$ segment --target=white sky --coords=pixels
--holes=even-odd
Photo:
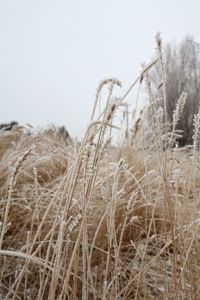
[[[186,34],[192,34],[196,40],[200,42],[200,0],[194,0],[98,0],[16,0],[0,0],[0,123],[15,120],[21,123],[29,123],[35,126],[49,123],[62,124],[66,126],[72,136],[76,135],[80,136],[88,124],[98,83],[103,79],[109,77],[117,77],[123,82],[122,92],[126,90],[140,72],[140,63],[144,61],[149,62],[154,52],[155,45],[154,40],[155,34],[160,31],[165,42],[182,39]],[[135,99],[130,94],[130,100],[134,103]]]

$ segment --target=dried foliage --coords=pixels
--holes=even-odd
[[[195,148],[171,149],[172,138],[175,134],[175,129],[166,134],[167,125],[163,130],[157,121],[154,125],[154,148],[144,150],[134,150],[128,137],[117,147],[112,146],[111,141],[114,115],[130,91],[135,86],[135,82],[125,95],[120,98],[113,97],[116,85],[120,86],[120,82],[114,78],[102,81],[97,91],[95,105],[91,118],[91,122],[81,143],[67,143],[55,128],[34,133],[21,128],[14,128],[10,131],[0,131],[1,159],[0,176],[0,292],[4,299],[143,299],[198,299],[200,295],[199,227],[200,223],[198,212],[200,187],[200,177],[198,153],[199,114],[194,119],[195,130],[193,136]],[[96,112],[101,90],[107,87],[108,91],[105,108],[99,117]],[[145,76],[148,82],[148,72],[155,62],[145,68],[137,80],[141,82]],[[180,109],[176,108],[174,120],[180,113]],[[149,96],[152,97],[151,87],[148,88]],[[161,142],[169,147],[161,147]]]

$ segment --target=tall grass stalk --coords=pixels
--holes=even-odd
[[[121,96],[116,95],[117,87],[121,87],[121,82],[114,78],[102,81],[97,90],[89,125],[81,142],[66,143],[55,128],[40,131],[36,134],[17,127],[9,132],[0,131],[1,156],[0,173],[0,291],[4,299],[57,299],[61,300],[70,299],[196,299],[200,299],[199,218],[198,213],[200,189],[199,152],[199,114],[194,118],[194,141],[193,150],[172,148],[177,135],[176,126],[182,111],[185,94],[181,96],[174,114],[174,121],[170,133],[165,106],[164,121],[158,117],[155,95],[152,89],[149,72],[157,63],[161,64],[163,76],[163,98],[166,103],[165,70],[162,41],[157,37],[158,58],[144,68],[139,76],[125,93]],[[126,139],[114,146],[112,142],[113,132],[116,128],[114,118],[120,108],[126,107],[126,98],[138,82],[144,85],[151,105],[150,109],[153,132],[153,143],[144,149],[137,150],[132,146],[133,142],[131,135],[126,135]],[[98,113],[98,106],[103,88],[106,92],[105,107]],[[130,132],[128,121],[124,129]]]

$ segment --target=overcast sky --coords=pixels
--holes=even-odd
[[[156,33],[160,31],[165,42],[179,40],[188,34],[192,34],[196,40],[200,42],[200,0],[194,0],[113,0],[31,0],[0,0],[0,123],[15,120],[21,123],[29,123],[35,126],[49,123],[64,124],[72,135],[81,135],[88,124],[98,83],[103,79],[109,77],[117,77],[123,82],[123,92],[129,87],[139,73],[141,62],[149,62],[154,53],[155,45],[154,38]],[[130,95],[129,100],[134,103],[135,97]]]

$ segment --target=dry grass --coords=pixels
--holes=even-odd
[[[131,140],[127,139],[117,147],[111,146],[113,116],[118,108],[123,102],[128,93],[119,99],[112,100],[114,86],[121,84],[116,80],[108,80],[101,83],[97,93],[96,101],[90,125],[81,144],[66,144],[54,129],[29,135],[23,128],[17,128],[9,132],[0,132],[0,257],[0,290],[4,299],[140,299],[200,299],[200,230],[199,207],[200,175],[197,149],[161,149],[159,141],[162,139],[160,126],[155,129],[155,145],[149,149],[136,151],[131,145]],[[105,85],[109,86],[106,107],[100,116],[96,116],[96,108],[100,91]],[[142,81],[153,64],[146,68],[138,79]]]

